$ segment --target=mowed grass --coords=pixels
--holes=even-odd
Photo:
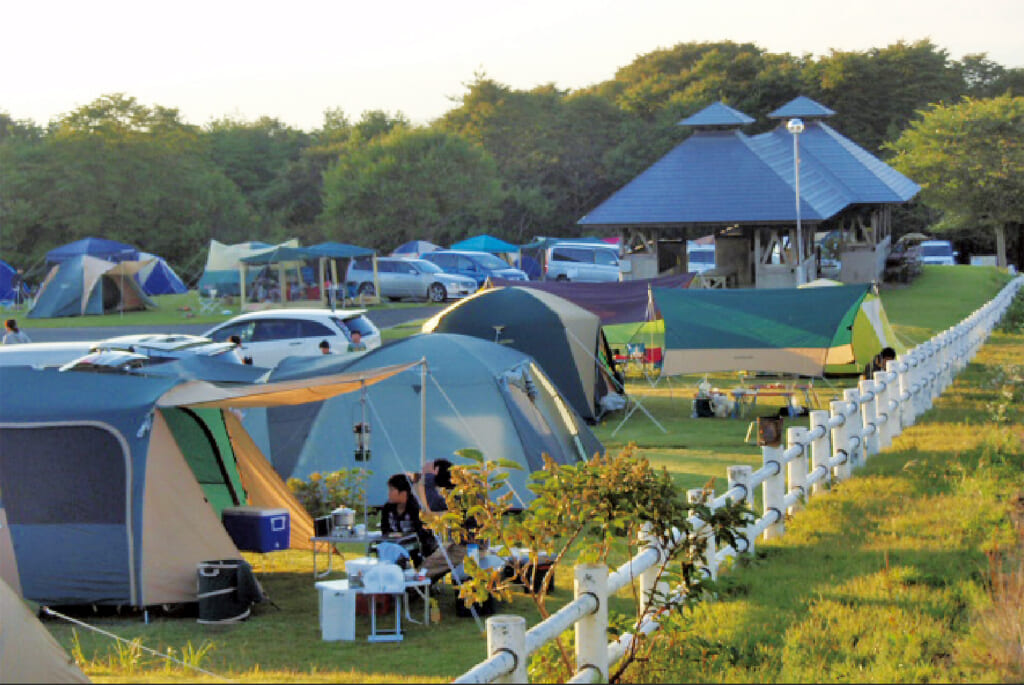
[[[704,605],[659,636],[655,659],[627,675],[634,681],[780,682],[810,680],[904,681],[997,679],[974,647],[974,618],[985,606],[983,550],[998,540],[1008,545],[1004,511],[1011,498],[1005,482],[976,469],[1007,449],[1006,428],[986,424],[987,406],[998,395],[985,385],[993,364],[1023,363],[1021,336],[997,335],[937,406],[852,479],[809,503],[807,510],[790,520],[786,537],[759,547],[757,556],[722,577],[719,601]],[[147,626],[140,615],[89,617],[89,622],[163,653],[209,647],[198,664],[221,677],[248,682],[438,682],[451,680],[485,657],[485,638],[472,619],[454,617],[452,588],[441,597],[442,623],[428,627],[406,624],[406,640],[395,644],[367,644],[368,619],[360,618],[356,643],[321,642],[310,552],[295,550],[267,555],[246,554],[275,605],[259,604],[252,619],[236,626],[204,627],[190,618],[155,617]],[[691,398],[699,377],[663,381],[653,388],[643,378],[630,382],[629,389],[667,430],[664,434],[638,409],[620,429],[621,412],[594,428],[610,452],[632,442],[656,465],[664,466],[682,488],[700,488],[712,480],[716,491],[723,492],[728,465],[761,465],[760,449],[744,440],[753,416],[778,409],[772,401],[745,419],[691,419]],[[975,269],[959,268],[936,283],[925,278],[899,292],[883,290],[883,301],[898,293],[912,331],[942,331],[990,298],[1006,279],[990,268],[990,277],[977,277]],[[110,639],[78,628],[77,635],[87,674],[98,682],[216,682],[215,678],[150,657],[120,653]],[[551,610],[571,599],[571,568],[560,572]],[[46,625],[69,651],[75,643],[71,625],[50,619]],[[525,596],[500,611],[525,615],[530,626],[540,617]],[[974,296],[957,309],[942,305],[958,287]],[[614,600],[612,611],[630,611],[626,593]],[[728,389],[735,379],[721,374],[711,381]],[[421,607],[413,603],[413,618],[419,618]]]
[[[236,297],[223,300],[209,312],[201,314],[202,308],[197,291],[191,290],[182,294],[160,295],[151,298],[156,305],[155,309],[97,315],[53,318],[27,318],[27,309],[6,313],[6,317],[13,316],[19,320],[21,327],[30,330],[34,328],[142,326],[158,330],[169,325],[192,324],[210,324],[219,323],[241,313]],[[351,305],[347,308],[362,308],[375,310],[430,306],[431,303],[405,301],[401,302],[385,302],[375,305],[361,306]],[[320,308],[317,302],[302,305],[314,308]]]

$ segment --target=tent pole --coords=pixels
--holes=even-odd
[[[427,404],[426,399],[427,365],[427,361],[424,356],[421,361],[421,453],[420,458],[421,474],[425,471],[426,461],[426,412]]]
[[[361,423],[359,436],[364,452],[363,458],[365,463],[366,455],[366,451],[368,451],[369,433],[365,430],[367,426],[366,421],[366,405],[367,401],[365,380],[360,379],[360,389]],[[364,485],[363,491],[364,527],[369,531],[368,522],[368,516],[367,493]]]

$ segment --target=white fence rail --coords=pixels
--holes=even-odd
[[[754,488],[762,487],[762,514],[746,528],[747,542],[739,549],[708,546],[703,565],[706,573],[715,579],[720,564],[739,553],[753,552],[756,538],[772,539],[785,534],[784,514],[799,511],[808,497],[823,492],[826,482],[846,480],[873,455],[891,446],[892,440],[913,423],[953,381],[956,374],[966,366],[996,326],[1024,282],[1023,275],[1008,283],[998,295],[958,324],[888,362],[886,371],[875,372],[872,379],[860,381],[857,388],[843,390],[843,400],[832,401],[828,410],[810,411],[808,427],[789,427],[785,447],[762,447],[763,465],[756,472],[749,466],[728,467],[728,490],[708,503],[712,511],[725,505],[728,500],[753,502]],[[543,645],[575,625],[576,674],[569,682],[607,681],[610,668],[627,653],[637,636],[658,630],[659,610],[641,611],[646,618],[632,632],[607,645],[608,597],[639,579],[644,609],[657,597],[666,598],[665,586],[654,592],[663,552],[652,543],[610,575],[605,565],[582,565],[575,567],[575,599],[547,619],[527,631],[524,618],[505,614],[487,619],[487,659],[454,680],[458,683],[526,683],[528,658]],[[705,523],[695,517],[689,521],[698,535]],[[703,495],[699,489],[688,493],[691,500]],[[682,598],[669,596],[666,607]]]

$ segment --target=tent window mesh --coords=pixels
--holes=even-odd
[[[0,481],[3,485],[2,502],[10,524],[57,524],[71,522],[86,524],[125,524],[126,473],[125,458],[120,442],[108,431],[92,426],[56,426],[34,428],[0,429]]]

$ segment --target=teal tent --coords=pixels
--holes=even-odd
[[[86,255],[79,255],[68,259],[53,267],[40,287],[35,303],[27,316],[31,318],[49,318],[91,315],[100,315],[113,312],[154,308],[155,304],[143,291],[136,279],[136,274],[146,265],[142,262],[130,261],[115,263]]]
[[[622,386],[622,378],[616,378],[614,363],[597,315],[558,295],[531,288],[499,287],[483,290],[448,307],[423,324],[424,333],[450,333],[474,336],[513,348],[536,359],[576,411],[587,421],[594,422],[603,414],[601,399],[610,392],[618,393]]]
[[[569,405],[533,358],[509,347],[467,336],[437,334],[414,336],[374,350],[353,362],[338,362],[329,357],[284,360],[272,373],[271,382],[307,379],[343,369],[346,373],[426,360],[425,448],[423,452],[421,398],[424,379],[421,367],[403,371],[366,389],[364,394],[356,392],[338,396],[319,404],[246,411],[244,425],[263,450],[282,478],[308,478],[311,474],[361,467],[371,471],[366,487],[368,505],[383,505],[387,495],[386,481],[392,474],[420,470],[422,459],[448,458],[457,464],[456,449],[477,448],[489,459],[503,458],[519,463],[523,469],[510,471],[510,484],[522,502],[530,499],[526,486],[528,473],[542,468],[544,452],[558,463],[575,463],[605,450],[580,416]],[[369,423],[372,442],[369,460],[357,460],[355,424]]]
[[[827,363],[836,363],[844,355],[853,360],[853,326],[871,286],[861,284],[814,288],[766,289],[653,289],[654,298],[664,320],[665,346],[664,373],[682,374],[740,370],[784,373],[819,377],[824,375]]]

